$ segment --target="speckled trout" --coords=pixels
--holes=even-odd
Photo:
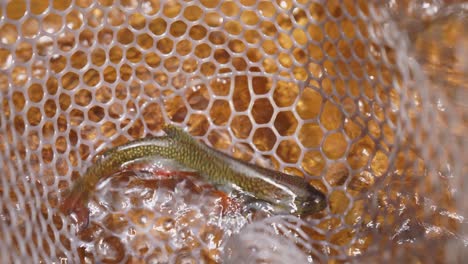
[[[251,164],[234,158],[217,150],[211,148],[195,139],[181,129],[172,125],[166,125],[163,129],[166,135],[159,137],[153,137],[132,141],[120,146],[111,149],[102,154],[93,165],[88,168],[84,175],[75,182],[63,201],[60,208],[63,213],[68,214],[82,207],[86,206],[99,181],[120,171],[123,167],[139,161],[162,158],[172,160],[184,167],[197,171],[203,179],[215,185],[221,185],[241,192],[261,201],[266,202],[278,213],[288,213],[300,215],[318,212],[326,207],[326,196],[309,184],[304,178],[290,175]]]

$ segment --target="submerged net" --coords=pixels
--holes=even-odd
[[[374,261],[396,261],[432,263],[456,263],[466,258],[468,197],[465,160],[466,106],[466,45],[457,46],[455,56],[438,46],[466,42],[466,5],[457,8],[461,15],[440,17],[440,28],[424,24],[416,31],[404,32],[394,11],[396,7],[359,1],[227,1],[85,0],[67,1],[14,0],[0,3],[0,97],[1,103],[0,132],[0,262],[137,263],[278,263],[285,257],[301,262],[327,263]],[[131,140],[161,133],[162,124],[170,122],[184,127],[196,138],[235,157],[302,177],[327,195],[329,205],[324,211],[306,219],[289,216],[257,216],[236,211],[226,214],[221,208],[226,197],[194,176],[149,179],[141,172],[124,172],[102,184],[90,203],[90,223],[86,229],[78,230],[71,217],[58,213],[58,206],[64,191],[90,166],[96,153]],[[465,32],[453,33],[454,27]]]

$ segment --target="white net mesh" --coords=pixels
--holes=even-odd
[[[235,255],[247,263],[272,263],[291,253],[300,260],[317,263],[355,261],[461,262],[466,255],[468,198],[464,152],[466,127],[466,59],[466,45],[454,49],[460,56],[447,56],[447,51],[438,49],[441,40],[466,43],[466,11],[460,4],[457,19],[441,17],[443,34],[427,51],[427,39],[437,28],[407,38],[392,19],[395,6],[369,4],[365,1],[232,1],[84,0],[66,1],[17,0],[0,3],[0,98],[2,105],[0,143],[2,173],[0,177],[0,262],[141,263],[235,263]],[[63,192],[84,172],[99,151],[148,135],[159,135],[165,122],[176,123],[207,144],[239,158],[307,178],[317,188],[327,194],[329,207],[308,220],[291,217],[254,218],[238,213],[220,214],[220,203],[225,197],[197,180],[179,178],[146,180],[123,173],[100,188],[90,203],[90,225],[79,232],[70,217],[60,214],[57,209]],[[428,53],[432,54],[429,62],[416,63]],[[441,86],[439,73],[443,70],[447,77]],[[460,34],[449,34],[454,27],[465,31]]]

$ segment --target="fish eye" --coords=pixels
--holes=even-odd
[[[305,200],[307,201],[301,201],[300,204],[300,208],[302,208],[302,210],[307,211],[314,210],[315,206],[316,207],[314,202],[309,200]]]
[[[317,205],[321,203],[321,202],[324,200],[317,197],[313,199],[313,203]]]
[[[302,212],[303,213],[313,213],[318,212],[322,210],[326,207],[326,201],[325,197],[321,197],[319,196],[317,197],[310,197],[309,199],[305,200],[298,201],[298,206]]]

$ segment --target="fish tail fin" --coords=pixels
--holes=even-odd
[[[59,209],[63,214],[69,214],[74,212],[78,210],[80,210],[81,207],[85,207],[88,201],[89,196],[89,192],[84,186],[81,181],[77,182],[76,182],[74,186],[69,190],[65,193],[64,199],[61,201]]]
[[[59,211],[65,215],[69,215],[73,213],[75,214],[75,219],[78,224],[80,228],[84,228],[88,225],[89,221],[89,210],[87,206],[88,201],[90,196],[90,190],[86,189],[80,180],[68,191],[67,191],[64,197],[59,206]]]

